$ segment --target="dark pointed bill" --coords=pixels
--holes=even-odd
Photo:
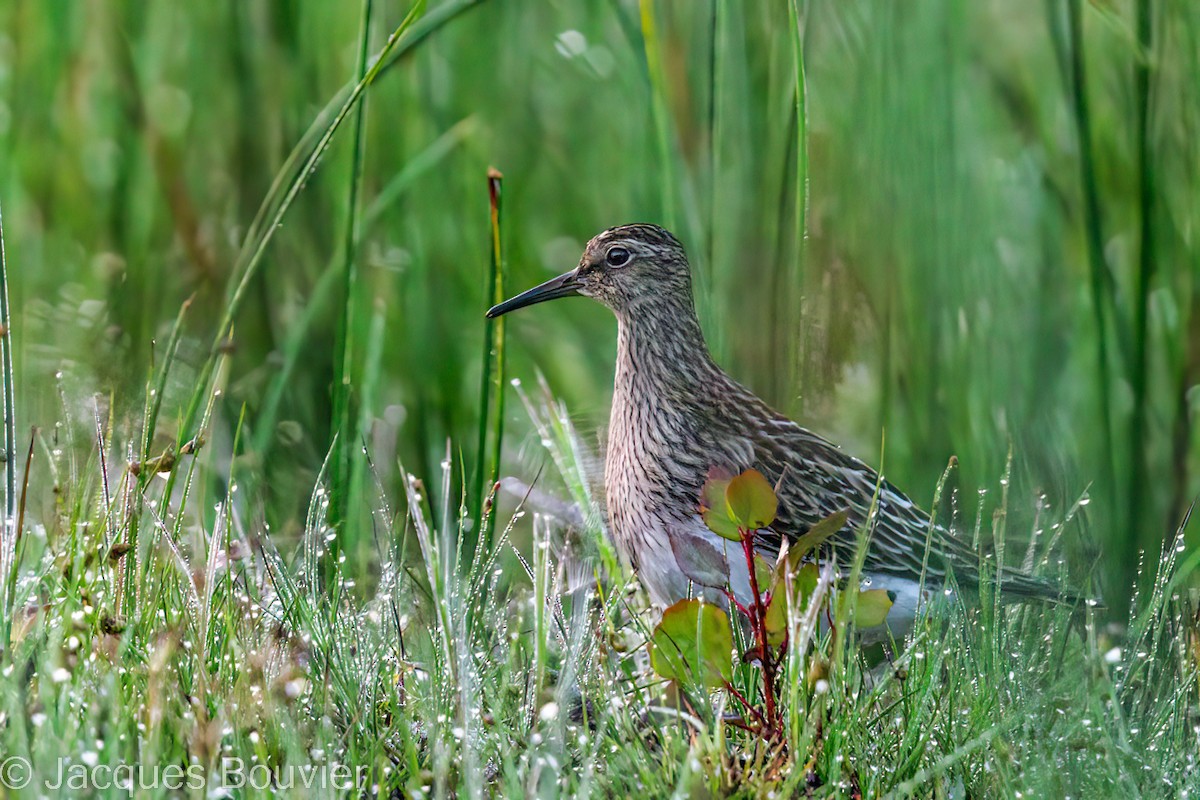
[[[485,315],[489,318],[494,318],[514,310],[542,302],[563,297],[577,295],[578,283],[573,270],[543,283],[501,303],[491,308]]]

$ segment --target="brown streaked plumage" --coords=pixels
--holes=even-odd
[[[939,591],[951,569],[960,585],[972,588],[978,581],[978,556],[941,525],[930,530],[930,516],[867,465],[775,411],[717,367],[708,351],[694,310],[690,269],[683,247],[673,235],[656,225],[636,224],[607,229],[589,242],[577,268],[489,310],[490,318],[544,300],[578,294],[596,299],[614,312],[618,321],[617,363],[605,467],[607,504],[612,534],[657,605],[667,605],[687,595],[691,588],[676,562],[669,539],[677,531],[706,539],[727,553],[733,591],[742,601],[748,598],[748,578],[738,548],[710,533],[698,516],[700,491],[711,467],[737,472],[754,467],[779,486],[779,516],[762,537],[765,548],[777,551],[781,537],[796,538],[828,515],[846,509],[850,521],[830,544],[852,549],[878,490],[876,519],[863,570],[874,587],[896,591],[897,605],[889,619],[911,615],[923,599],[916,596],[929,539],[926,587]],[[1005,567],[1000,573],[1001,590],[1013,597],[1078,599],[1050,581]]]

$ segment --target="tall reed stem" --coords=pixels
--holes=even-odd
[[[1097,396],[1100,408],[1103,456],[1102,473],[1105,482],[1103,495],[1110,499],[1116,483],[1114,459],[1113,422],[1110,397],[1112,386],[1109,345],[1109,327],[1107,309],[1116,305],[1114,280],[1105,259],[1099,194],[1095,167],[1082,26],[1082,0],[1067,0],[1071,100],[1080,153],[1080,175],[1084,208],[1086,245],[1088,257],[1091,301],[1096,332],[1097,362]]]
[[[0,370],[3,374],[4,418],[3,431],[5,504],[0,536],[0,563],[8,567],[9,575],[0,574],[6,587],[3,599],[3,619],[0,625],[0,652],[8,653],[15,598],[15,577],[18,567],[16,514],[15,510],[16,486],[15,393],[10,309],[8,287],[7,264],[5,255],[2,212],[0,212]]]
[[[483,351],[483,371],[480,388],[480,427],[478,433],[475,489],[472,499],[473,518],[477,521],[477,542],[482,542],[485,553],[490,548],[494,526],[494,514],[482,505],[499,478],[505,402],[504,382],[505,368],[505,317],[486,321]],[[504,269],[501,224],[503,174],[490,167],[488,173],[490,266],[487,287],[487,301],[490,306],[502,302],[504,295]]]
[[[1138,168],[1139,250],[1133,345],[1134,349],[1130,379],[1133,395],[1133,402],[1129,434],[1130,438],[1127,541],[1139,547],[1143,536],[1151,530],[1143,521],[1147,472],[1146,426],[1149,377],[1148,359],[1150,290],[1156,266],[1155,213],[1156,179],[1151,151],[1150,132],[1153,7],[1152,0],[1138,0],[1136,24],[1138,47],[1135,57],[1134,77],[1136,112],[1136,150]]]
[[[346,224],[343,241],[343,311],[339,321],[333,392],[333,421],[331,435],[336,433],[338,450],[333,459],[329,513],[330,522],[336,528],[344,518],[349,507],[350,477],[352,473],[352,455],[358,439],[351,412],[351,396],[353,384],[354,338],[356,288],[358,280],[356,247],[359,233],[359,203],[366,145],[365,119],[368,99],[365,93],[354,112],[354,146],[346,199]],[[361,82],[366,75],[373,1],[363,0],[358,55],[355,79]]]

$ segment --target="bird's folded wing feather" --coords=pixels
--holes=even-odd
[[[840,549],[849,548],[848,559],[857,543],[858,534],[874,507],[875,517],[864,565],[864,570],[914,579],[921,574],[928,542],[930,555],[925,566],[927,576],[934,580],[943,580],[948,565],[960,579],[973,583],[977,570],[977,555],[944,527],[932,524],[929,515],[862,461],[851,457],[821,437],[782,417],[773,417],[760,429],[754,443],[756,467],[778,485],[779,509],[773,529],[778,535],[793,539],[803,534],[819,521],[843,509],[848,513],[847,526],[830,541]]]

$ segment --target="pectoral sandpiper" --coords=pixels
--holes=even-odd
[[[875,517],[862,574],[874,587],[894,591],[895,604],[888,619],[892,626],[903,628],[930,594],[944,591],[950,570],[961,587],[971,589],[980,582],[978,554],[942,525],[931,526],[930,516],[863,462],[777,412],[730,377],[711,359],[694,308],[690,267],[682,245],[670,232],[651,224],[632,224],[608,229],[589,241],[577,268],[489,309],[489,318],[553,298],[580,295],[597,300],[615,313],[618,323],[616,372],[605,465],[606,500],[611,532],[655,604],[664,607],[696,591],[678,565],[669,538],[679,531],[706,539],[728,554],[730,588],[740,601],[749,603],[749,580],[744,556],[708,530],[699,514],[701,489],[712,467],[735,473],[755,467],[777,486],[779,505],[776,520],[757,537],[772,558],[784,537],[799,537],[821,520],[841,510],[848,512],[847,526],[829,542],[842,552],[840,564],[847,563],[875,499]],[[1005,597],[1075,600],[1079,597],[1051,581],[1001,566],[997,580]],[[924,596],[919,596],[924,566]]]

